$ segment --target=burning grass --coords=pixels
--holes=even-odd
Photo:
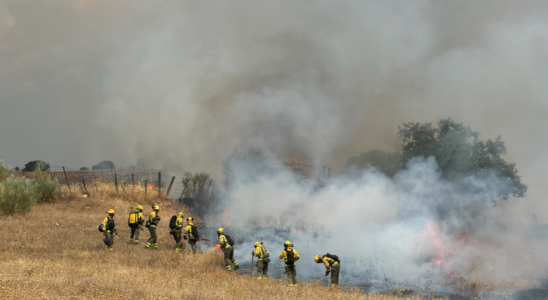
[[[0,246],[0,295],[4,299],[90,299],[94,298],[125,299],[170,299],[182,297],[193,299],[354,299],[386,300],[397,299],[393,296],[367,296],[357,290],[336,291],[313,284],[302,284],[297,288],[288,288],[285,281],[280,280],[260,281],[250,278],[249,273],[237,274],[225,272],[221,253],[212,249],[196,257],[188,253],[180,254],[173,252],[174,243],[166,228],[170,216],[183,209],[186,217],[190,213],[177,203],[159,199],[157,191],[146,196],[142,193],[116,192],[111,185],[98,184],[88,188],[91,197],[83,198],[78,190],[73,188],[72,196],[65,190],[66,199],[53,203],[36,204],[28,214],[3,217],[0,221],[3,242]],[[147,216],[152,204],[159,204],[161,208],[160,215],[162,219],[158,230],[160,251],[146,250],[142,247],[149,235],[147,231],[141,231],[141,245],[128,245],[129,230],[126,224],[128,211],[137,203],[143,205]],[[97,227],[105,216],[105,211],[114,207],[119,234],[115,239],[113,252],[107,252]],[[409,297],[399,299],[418,299]]]

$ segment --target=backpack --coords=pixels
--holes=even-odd
[[[267,258],[269,257],[269,253],[266,247],[262,244],[261,245],[261,250],[263,254],[263,258]]]
[[[131,227],[137,227],[139,224],[139,214],[138,212],[134,212],[130,214],[128,220],[128,226]]]
[[[169,224],[169,228],[173,230],[174,229],[177,227],[176,223],[177,219],[177,216],[175,215],[173,215],[170,220]]]
[[[339,263],[340,263],[340,260],[338,256],[336,255],[330,254],[328,253],[324,256],[330,258],[334,260]]]
[[[232,238],[228,235],[225,234],[226,239],[228,243],[230,246],[234,246],[234,242]]]
[[[288,266],[294,266],[295,264],[295,255],[293,249],[290,251],[286,250],[286,255],[285,264]]]
[[[103,224],[100,224],[98,227],[99,232],[101,232],[102,234],[103,230]]]
[[[189,240],[194,241],[198,241],[200,237],[198,232],[197,227],[196,225],[191,225],[191,229],[189,233]]]
[[[115,226],[116,228],[114,220],[109,218],[108,222],[107,223],[106,228],[109,232],[110,231],[114,230]]]

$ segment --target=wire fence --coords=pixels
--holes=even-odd
[[[162,172],[159,170],[146,170],[134,168],[118,169],[82,170],[77,170],[60,166],[54,166],[48,171],[52,179],[56,180],[61,186],[81,186],[84,192],[88,186],[97,181],[114,184],[121,189],[122,192],[126,192],[127,187],[138,186],[144,187],[143,192],[147,193],[155,191],[163,191],[170,198],[179,200],[190,207],[195,206],[194,199],[185,197],[184,193],[185,189],[182,180],[184,176],[178,176],[162,177]],[[17,175],[32,178],[35,172],[28,172],[18,171]]]

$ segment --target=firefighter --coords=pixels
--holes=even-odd
[[[141,226],[144,222],[144,217],[142,213],[143,209],[144,208],[140,205],[139,205],[135,207],[135,210],[130,213],[129,219],[128,223],[131,230],[131,234],[129,239],[129,243],[132,244],[138,244],[139,242],[139,235],[141,228]]]
[[[185,229],[185,239],[187,239],[189,244],[190,244],[192,251],[194,255],[198,255],[197,253],[197,249],[196,244],[199,238],[196,228],[193,223],[193,219],[194,218],[191,217],[187,218],[187,226]]]
[[[184,220],[183,219],[184,215],[183,212],[179,212],[177,216],[175,226],[177,226],[173,229],[171,231],[176,242],[176,245],[175,252],[180,252],[182,247],[182,238],[181,233],[182,235],[182,229]]]
[[[267,271],[268,273],[268,266],[270,261],[268,252],[261,242],[257,242],[254,244],[255,248],[252,252],[252,255],[259,258],[258,259],[256,266],[257,266],[257,275],[258,275],[257,279],[260,280],[262,279],[267,280],[268,278]]]
[[[229,244],[229,240],[225,234],[223,228],[219,228],[217,232],[219,237],[219,244],[224,253],[224,259],[226,267],[228,271],[231,271],[231,263],[235,264],[234,265],[234,270],[240,269],[237,261],[233,258],[234,254],[234,246]]]
[[[279,256],[280,259],[285,259],[284,271],[288,278],[289,286],[297,287],[296,274],[295,262],[299,260],[299,255],[295,249],[293,249],[293,244],[289,241],[284,242],[284,249]]]
[[[331,283],[331,287],[334,288],[338,287],[339,277],[340,265],[340,261],[336,255],[332,255],[328,254],[324,255],[323,256],[319,255],[315,257],[315,262],[318,263],[323,263],[326,268],[326,270],[325,277],[327,277],[331,272],[331,278],[330,276]]]
[[[103,234],[105,237],[104,241],[107,246],[108,251],[113,251],[113,242],[114,238],[113,233],[116,232],[116,228],[114,220],[114,216],[115,212],[113,209],[111,209],[107,211],[108,216],[104,219],[102,228],[103,230]]]
[[[152,247],[156,249],[158,249],[157,239],[156,228],[160,219],[159,215],[159,211],[160,209],[158,205],[154,205],[156,206],[152,206],[153,210],[149,216],[149,220],[150,224],[149,228],[150,236],[145,247],[145,249],[150,249],[150,247]]]

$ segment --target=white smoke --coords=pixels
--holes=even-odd
[[[448,272],[457,280],[459,276],[478,283],[503,288],[511,280],[527,280],[532,285],[542,278],[532,276],[533,271],[541,271],[539,264],[544,260],[528,248],[533,245],[526,237],[527,233],[523,227],[516,228],[515,222],[504,219],[504,205],[495,206],[491,198],[505,182],[494,177],[488,180],[469,177],[451,182],[442,178],[434,157],[413,159],[392,179],[373,169],[366,170],[358,181],[345,178],[334,178],[320,185],[312,181],[300,181],[297,175],[274,159],[272,155],[265,154],[262,162],[234,164],[228,174],[230,183],[225,198],[233,234],[246,241],[236,247],[239,260],[246,261],[255,241],[263,241],[273,254],[272,264],[281,268],[282,262],[275,256],[283,250],[282,244],[289,238],[303,259],[298,264],[298,273],[301,280],[321,277],[324,268],[313,263],[314,256],[329,252],[342,258],[342,282],[349,284],[381,284],[385,273],[389,282],[416,282],[420,277],[432,280],[438,288],[448,288]],[[499,184],[491,184],[496,179]]]

